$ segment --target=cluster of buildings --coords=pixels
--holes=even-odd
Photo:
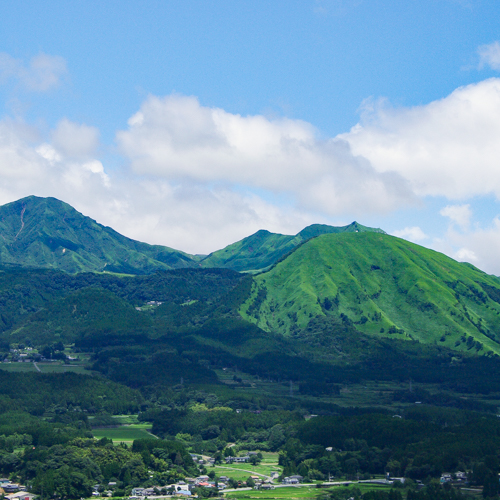
[[[9,354],[1,361],[4,363],[18,363],[33,362],[54,363],[62,361],[60,360],[65,360],[70,362],[74,361],[78,361],[78,357],[74,357],[69,355],[64,354],[56,359],[48,358],[44,357],[42,354],[30,347],[26,347],[22,349],[16,348],[9,348]]]
[[[252,457],[252,456],[256,456],[259,454],[256,452],[247,452],[249,453],[245,456],[241,456],[239,457],[235,456],[231,456],[225,457],[225,460],[227,464],[236,463],[245,463],[249,462]]]
[[[164,496],[170,496],[174,495],[182,497],[189,497],[193,495],[193,490],[198,487],[217,488],[220,490],[226,489],[228,478],[221,475],[217,484],[206,475],[203,475],[196,478],[186,478],[186,481],[179,481],[178,483],[164,486],[155,486],[147,488],[133,488],[129,498],[141,500],[147,497],[151,497],[160,498]]]
[[[191,497],[196,487],[216,488],[219,490],[223,490],[227,488],[229,480],[229,476],[220,476],[216,482],[205,475],[201,475],[196,478],[186,478],[186,481],[181,481],[175,484],[163,486],[156,486],[148,488],[133,488],[129,500],[142,500],[146,498],[154,498],[158,499],[167,496]],[[250,476],[254,480],[255,486],[253,488],[261,490],[269,490],[274,489],[273,479],[264,479],[259,476]],[[298,484],[302,478],[301,476],[293,476],[289,478],[292,482],[284,484]],[[238,480],[238,486],[245,486],[244,482]]]
[[[291,475],[293,476],[286,477],[282,480],[282,484],[293,485],[295,485],[300,484],[303,479],[303,477],[299,475]]]
[[[203,465],[207,463],[211,466],[213,466],[215,463],[215,459],[213,458],[209,458],[206,460],[199,455],[194,454],[190,454],[192,459],[195,464],[199,465]]]
[[[458,483],[462,484],[467,482],[468,480],[467,475],[465,472],[459,471],[453,474],[449,473],[443,473],[441,476],[440,481],[442,484],[447,483]]]
[[[245,463],[249,462],[250,458],[249,454],[248,456],[236,457],[231,456],[225,457],[226,464],[239,463]]]
[[[31,500],[35,499],[37,495],[35,495],[27,491],[25,486],[17,483],[11,483],[9,479],[5,478],[0,478],[0,492],[4,497],[5,499],[14,500]]]

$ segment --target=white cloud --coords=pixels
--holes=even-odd
[[[479,70],[485,66],[489,66],[492,70],[500,70],[500,44],[497,40],[491,44],[483,45],[478,48],[478,54],[480,59],[479,66]]]
[[[0,82],[6,82],[12,79],[18,81],[20,85],[30,91],[43,92],[53,89],[59,85],[63,76],[67,73],[66,63],[63,57],[57,56],[53,56],[41,53],[30,60],[27,66],[21,60],[13,58],[8,54],[4,53],[0,53]]]
[[[457,260],[463,262],[467,262],[471,263],[473,262],[477,262],[478,259],[474,251],[471,250],[466,248],[461,248],[455,253],[454,258]]]
[[[455,247],[455,250],[446,252],[456,259],[472,263],[481,269],[489,273],[500,275],[500,262],[498,258],[500,247],[500,220],[497,216],[487,228],[475,228],[472,230],[464,232],[458,232],[451,229],[446,233],[446,239],[449,245]]]
[[[99,132],[97,128],[72,122],[65,118],[58,122],[56,129],[52,133],[52,143],[57,149],[67,157],[74,158],[86,158],[92,156],[96,151],[99,145]]]
[[[415,226],[413,227],[407,227],[401,230],[394,231],[392,234],[397,237],[401,238],[406,239],[413,242],[421,242],[421,241],[429,238],[419,226]]]
[[[95,161],[83,162],[72,161],[66,162],[52,145],[47,143],[41,143],[35,131],[24,124],[3,119],[0,124],[0,203],[5,203],[27,195],[34,194],[42,196],[56,196],[70,203],[74,200],[90,198],[89,204],[91,205],[96,196],[104,196],[106,192],[104,171],[98,171]]]
[[[306,122],[284,118],[272,120],[260,115],[245,117],[229,113],[221,109],[201,106],[196,98],[175,95],[162,98],[150,96],[128,123],[128,130],[117,132],[117,141],[121,152],[130,160],[133,171],[142,175],[156,176],[173,181],[188,182],[207,186],[217,182],[230,186],[244,186],[248,189],[260,189],[292,196],[302,208],[322,211],[327,214],[380,212],[390,210],[397,206],[414,202],[414,197],[403,179],[398,174],[388,171],[378,174],[365,159],[353,156],[346,141],[336,138],[326,141],[318,140],[314,127]]]
[[[451,221],[463,230],[467,230],[469,227],[472,214],[469,203],[464,205],[449,205],[440,210],[440,215],[450,218]]]
[[[367,107],[361,122],[348,133],[339,136],[350,144],[353,154],[365,157],[378,173],[395,172],[407,180],[416,194],[420,196],[444,196],[452,200],[466,199],[473,196],[493,193],[500,199],[500,99],[500,79],[493,78],[457,89],[447,97],[423,106],[395,109],[382,102],[372,104],[372,110]]]
[[[343,214],[383,213],[417,201],[419,196],[439,195],[454,199],[492,192],[500,194],[500,143],[500,80],[493,79],[459,89],[443,100],[411,109],[395,109],[376,103],[351,132],[328,140],[319,139],[313,126],[303,121],[231,114],[223,110],[201,106],[196,98],[173,95],[163,98],[150,96],[129,120],[128,128],[117,133],[118,148],[130,162],[130,170],[118,169],[108,173],[96,153],[99,148],[99,133],[96,128],[62,119],[44,142],[35,129],[11,120],[0,120],[0,204],[31,194],[56,197],[69,203],[82,212],[132,238],[169,246],[193,253],[208,253],[263,228],[276,232],[293,234],[312,222],[331,222],[330,215]],[[448,254],[499,275],[500,221],[485,230],[470,230],[471,210],[468,203],[451,203],[439,212],[453,221],[442,243],[433,238],[431,245],[440,245]],[[417,226],[397,230],[394,235],[416,242],[429,241],[426,232]]]
[[[222,186],[208,188],[202,185],[172,183],[165,179],[156,177],[148,179],[116,171],[112,174],[106,173],[102,162],[95,158],[78,159],[67,158],[59,151],[66,148],[41,141],[36,130],[22,123],[4,119],[0,124],[0,204],[4,204],[29,195],[53,196],[70,204],[83,213],[131,238],[167,246],[194,253],[207,253],[222,247],[263,228],[278,232],[294,233],[319,219],[291,206],[280,207],[253,194],[232,190]],[[76,131],[80,127],[73,123]]]

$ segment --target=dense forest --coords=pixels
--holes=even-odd
[[[384,491],[361,491],[352,487],[318,492],[321,498],[399,499],[462,498],[458,488],[438,484],[442,473],[466,472],[470,488],[479,488],[492,499],[498,494],[500,447],[500,421],[497,416],[500,397],[500,357],[491,354],[478,356],[472,340],[470,350],[454,350],[439,342],[426,344],[408,338],[375,336],[364,333],[345,314],[311,317],[306,327],[286,335],[265,331],[238,313],[254,287],[253,277],[222,269],[181,269],[140,276],[87,273],[72,275],[52,270],[11,269],[0,271],[0,356],[6,364],[0,367],[0,474],[25,485],[45,499],[89,497],[97,484],[102,494],[110,482],[113,496],[128,496],[134,487],[161,487],[209,472],[217,482],[216,472],[194,462],[190,454],[208,455],[219,465],[228,455],[252,452],[276,453],[282,477],[297,475],[318,485],[330,478],[347,481],[389,476],[406,478],[406,486]],[[132,446],[117,445],[107,438],[93,439],[94,429],[115,426],[117,415],[137,415],[138,422],[151,425],[151,438],[136,438]],[[68,373],[42,373],[10,369],[17,364],[27,366],[34,364],[68,367]],[[368,402],[361,396],[346,405],[345,395],[352,391],[373,394]],[[216,489],[199,489],[198,496],[220,495]]]

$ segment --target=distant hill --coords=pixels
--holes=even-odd
[[[469,264],[459,263],[442,254],[392,236],[370,232],[350,233],[325,234],[306,242],[270,270],[255,277],[251,296],[240,309],[242,316],[267,331],[280,332],[287,336],[304,336],[316,318],[332,317],[347,324],[353,324],[357,330],[370,335],[415,340],[473,352],[485,353],[489,351],[500,354],[500,280],[481,271]]]
[[[172,269],[196,266],[197,257],[167,247],[143,243],[130,239],[82,214],[67,204],[54,198],[43,198],[30,196],[0,207],[0,262],[3,266],[8,265],[37,268],[55,268],[71,273],[88,271],[97,272],[104,271],[135,274],[148,274],[159,269]]]
[[[287,235],[272,233],[265,230],[260,230],[254,234],[228,246],[223,249],[213,252],[200,262],[203,267],[222,267],[241,272],[265,270],[295,248],[310,239],[323,234],[351,232],[373,232],[385,234],[381,229],[371,228],[363,226],[355,221],[348,225],[339,227],[319,224],[310,225],[295,235]]]
[[[69,273],[84,272],[110,272],[128,274],[150,274],[156,271],[191,267],[226,268],[240,272],[266,269],[303,242],[322,234],[345,232],[384,231],[365,227],[355,222],[347,226],[339,227],[316,224],[307,227],[296,235],[275,234],[262,230],[223,249],[206,256],[192,255],[164,246],[147,244],[128,238],[80,213],[68,204],[54,198],[45,198],[30,196],[0,207],[0,265],[30,268],[46,268],[59,269]]]

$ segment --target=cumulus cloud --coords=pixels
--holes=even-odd
[[[162,98],[150,96],[128,122],[129,129],[117,132],[117,141],[121,152],[129,159],[134,172],[144,175],[152,175],[171,180],[184,181],[205,185],[220,183],[227,185],[243,185],[249,188],[266,190],[276,193],[285,193],[293,197],[302,208],[322,211],[330,215],[349,212],[387,211],[395,207],[414,201],[411,191],[399,174],[390,171],[376,172],[368,161],[352,154],[348,143],[343,139],[319,140],[313,126],[303,121],[283,118],[271,120],[263,116],[243,116],[229,113],[221,109],[201,106],[196,98],[175,95]]]
[[[4,203],[31,194],[58,196],[71,203],[71,199],[83,198],[94,191],[96,197],[105,193],[106,176],[101,165],[101,170],[97,166],[98,160],[90,160],[86,162],[64,161],[58,151],[51,145],[47,143],[41,143],[36,131],[21,123],[5,120],[0,122],[0,202]]]
[[[479,64],[479,69],[481,69],[485,66],[489,66],[492,70],[500,70],[500,44],[497,40],[491,44],[483,45],[478,48],[478,54],[480,59]]]
[[[58,122],[56,129],[52,133],[52,144],[62,153],[68,157],[84,158],[92,156],[96,151],[99,145],[99,132],[97,128],[72,122],[65,118]]]
[[[452,223],[456,225],[463,230],[467,230],[469,227],[472,214],[469,203],[464,205],[449,205],[440,210],[440,215],[447,217],[451,220]]]
[[[4,83],[10,80],[14,80],[27,90],[37,92],[44,92],[53,89],[59,85],[63,76],[67,73],[66,63],[63,57],[57,56],[53,56],[42,53],[32,58],[26,66],[22,60],[16,59],[5,53],[0,53],[0,82]]]
[[[487,227],[481,228],[474,227],[472,230],[456,232],[452,227],[447,233],[445,238],[449,245],[455,248],[447,253],[457,260],[469,262],[477,266],[481,269],[489,273],[500,275],[500,262],[498,258],[500,246],[500,220],[497,216]]]
[[[471,250],[467,248],[460,248],[455,254],[455,255],[456,260],[463,262],[467,262],[471,263],[473,262],[477,262],[478,259],[474,251]]]
[[[121,187],[121,196],[114,197],[119,204],[106,210],[107,223],[124,234],[140,240],[169,246],[192,253],[209,253],[245,237],[263,228],[280,233],[293,234],[317,220],[314,216],[289,206],[280,207],[255,195],[235,192],[223,187],[208,189],[201,186],[173,185],[164,180],[143,180],[133,184],[118,182],[116,188]]]
[[[348,133],[322,140],[312,125],[304,121],[232,114],[221,109],[202,106],[196,98],[174,95],[162,97],[149,96],[116,137],[117,145],[130,167],[108,172],[96,155],[99,149],[99,133],[96,128],[62,119],[48,137],[41,138],[36,130],[22,123],[6,120],[0,121],[0,204],[31,194],[59,197],[84,213],[132,238],[169,246],[193,253],[208,253],[263,228],[291,235],[312,222],[332,223],[331,216],[384,213],[418,201],[420,196],[439,195],[454,200],[492,192],[500,196],[500,142],[500,80],[492,79],[458,89],[442,100],[414,108],[393,109],[386,102],[367,103],[361,122]],[[432,241],[419,226],[406,227],[393,234],[417,242],[428,242],[460,260],[467,260],[490,272],[500,272],[500,266],[496,262],[500,244],[500,221],[487,230],[470,230],[471,212],[470,204],[451,202],[439,212],[452,221],[443,242]]]
[[[394,109],[384,102],[368,103],[360,123],[349,132],[339,136],[351,146],[353,154],[365,157],[378,173],[395,172],[408,181],[416,194],[420,196],[444,196],[452,200],[466,199],[473,196],[493,193],[500,199],[500,100],[500,79],[494,78],[457,89],[447,97],[423,106]]]
[[[68,148],[74,153],[74,146],[63,147],[61,142],[66,134],[53,134],[58,145],[42,141],[37,130],[22,123],[5,119],[0,122],[0,204],[4,204],[29,195],[54,196],[70,204],[83,213],[131,238],[168,246],[193,253],[207,253],[222,247],[263,228],[278,232],[294,233],[311,223],[318,221],[317,217],[298,210],[292,206],[281,207],[254,194],[230,189],[224,186],[210,187],[185,183],[173,183],[163,178],[140,178],[133,174],[115,171],[111,175],[107,173],[101,161],[96,158],[87,157],[79,159],[67,156]],[[75,131],[86,130],[85,126],[72,123],[57,127],[56,131],[68,129]]]
[[[429,238],[420,227],[416,226],[412,227],[407,227],[401,230],[394,231],[392,234],[397,237],[403,238],[413,242],[421,242],[421,241]]]

